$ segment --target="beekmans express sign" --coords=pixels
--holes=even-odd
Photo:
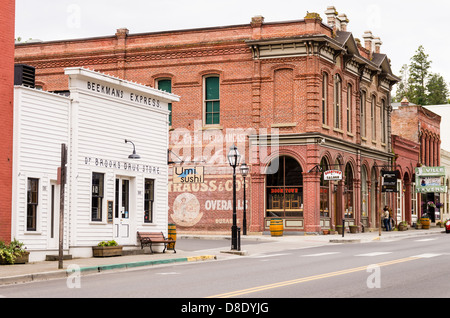
[[[444,184],[443,180],[445,176],[445,167],[440,166],[438,167],[421,167],[415,168],[416,180],[416,193],[440,192],[447,192],[447,188]]]

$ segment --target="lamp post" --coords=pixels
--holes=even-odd
[[[246,209],[246,186],[245,179],[249,172],[249,167],[245,164],[247,163],[243,162],[240,167],[240,171],[243,177],[243,188],[244,192],[243,197],[243,235],[247,235],[247,228]]]
[[[236,208],[236,168],[239,163],[241,157],[237,148],[233,143],[233,146],[231,147],[227,157],[230,165],[233,169],[233,224],[231,228],[232,234],[231,245],[231,249],[234,250],[238,250],[238,235],[237,231]]]

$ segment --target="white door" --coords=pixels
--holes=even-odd
[[[55,181],[51,181],[50,186],[49,197],[48,220],[47,224],[48,228],[47,227],[48,235],[48,249],[57,249],[59,246],[59,237],[60,203],[60,185]]]
[[[131,181],[129,178],[118,177],[115,181],[115,199],[114,226],[114,238],[120,245],[129,244],[132,236],[131,233],[130,219],[133,217],[133,212],[131,211],[132,205],[130,201],[130,197]]]

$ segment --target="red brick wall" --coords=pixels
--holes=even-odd
[[[47,90],[67,90],[67,81],[63,74],[63,68],[71,66],[84,66],[154,87],[157,78],[172,78],[172,93],[181,96],[181,101],[172,105],[173,129],[182,128],[189,130],[194,147],[194,134],[208,132],[201,125],[195,130],[195,121],[203,121],[203,75],[218,74],[220,78],[221,119],[219,133],[225,136],[229,128],[255,129],[256,135],[266,128],[269,134],[274,124],[281,134],[319,133],[353,144],[361,143],[358,130],[359,118],[359,77],[343,69],[344,59],[339,56],[337,63],[331,63],[314,55],[260,59],[254,59],[247,40],[274,39],[297,37],[307,34],[321,34],[333,38],[332,30],[315,18],[290,22],[266,24],[253,23],[228,27],[128,35],[126,30],[118,30],[116,36],[79,40],[60,41],[16,46],[16,61],[36,66],[37,81]],[[195,227],[187,226],[183,230],[229,231],[231,214],[228,208],[222,208],[231,198],[231,192],[211,189],[211,184],[229,184],[230,172],[226,161],[218,166],[222,172],[205,175],[209,189],[180,189],[172,184],[169,196],[169,222],[176,212],[175,218],[182,218],[183,207],[174,212],[172,204],[178,199],[194,199],[190,196],[179,196],[185,193],[194,194],[198,203],[192,200],[191,223],[195,221],[194,214],[203,213],[202,219],[197,221]],[[322,156],[328,155],[332,165],[339,157],[343,164],[353,161],[355,180],[357,185],[359,172],[356,155],[349,152],[328,151],[324,148],[312,144],[283,149],[300,161],[303,171],[307,172],[320,162]],[[251,231],[264,231],[265,203],[264,175],[259,174],[260,162],[253,162],[248,196],[249,204],[249,225]],[[305,231],[314,232],[319,230],[318,205],[319,176],[306,174],[305,179]],[[332,119],[333,99],[333,78],[338,73],[342,79],[342,129],[333,129]],[[323,71],[329,72],[328,101],[330,126],[322,126],[321,113],[321,85]],[[379,90],[375,80],[364,87],[369,94],[376,92],[378,107],[382,98],[387,99],[387,93]],[[352,106],[352,119],[347,119],[345,110],[347,103],[347,83],[353,85]],[[367,140],[363,146],[385,153],[388,149],[378,140],[381,134],[377,132],[377,141]],[[248,141],[237,143],[240,151],[245,152],[248,163]],[[352,120],[352,133],[346,131],[346,120]],[[213,211],[207,208],[212,204],[221,204],[221,208]],[[230,144],[224,143],[222,150],[226,157]],[[359,201],[356,188],[354,201],[357,205]],[[242,199],[241,189],[238,193],[238,200]],[[376,162],[369,160],[371,165]]]
[[[11,210],[12,188],[12,159],[13,151],[12,147],[13,135],[13,95],[14,73],[14,44],[15,12],[15,0],[6,0],[2,2],[2,17],[0,20],[0,112],[0,125],[1,129],[0,138],[0,240],[9,241],[11,238]]]

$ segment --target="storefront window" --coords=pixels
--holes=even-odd
[[[104,181],[104,174],[100,173],[95,173],[95,171],[92,175],[92,192],[91,215],[91,221],[101,221],[102,219],[102,209]]]
[[[282,156],[271,162],[268,169],[271,173],[267,175],[266,183],[267,203],[267,217],[303,217],[303,183],[302,168],[295,159],[286,156]]]
[[[144,223],[152,223],[153,217],[153,211],[154,191],[154,180],[152,179],[145,179],[144,200]]]
[[[345,218],[354,218],[354,210],[353,189],[353,173],[350,164],[347,164],[346,167],[345,171],[344,198]]]
[[[321,174],[320,185],[320,216],[323,217],[330,217],[329,208],[329,181],[325,180],[324,179],[324,173]],[[326,158],[323,158],[320,165],[321,165],[322,171],[326,171],[329,170],[329,166],[327,161]]]
[[[367,177],[367,172],[365,167],[362,167],[361,172],[361,192],[362,196],[361,217],[363,218],[368,217],[368,206],[367,208],[368,200],[368,196]]]

